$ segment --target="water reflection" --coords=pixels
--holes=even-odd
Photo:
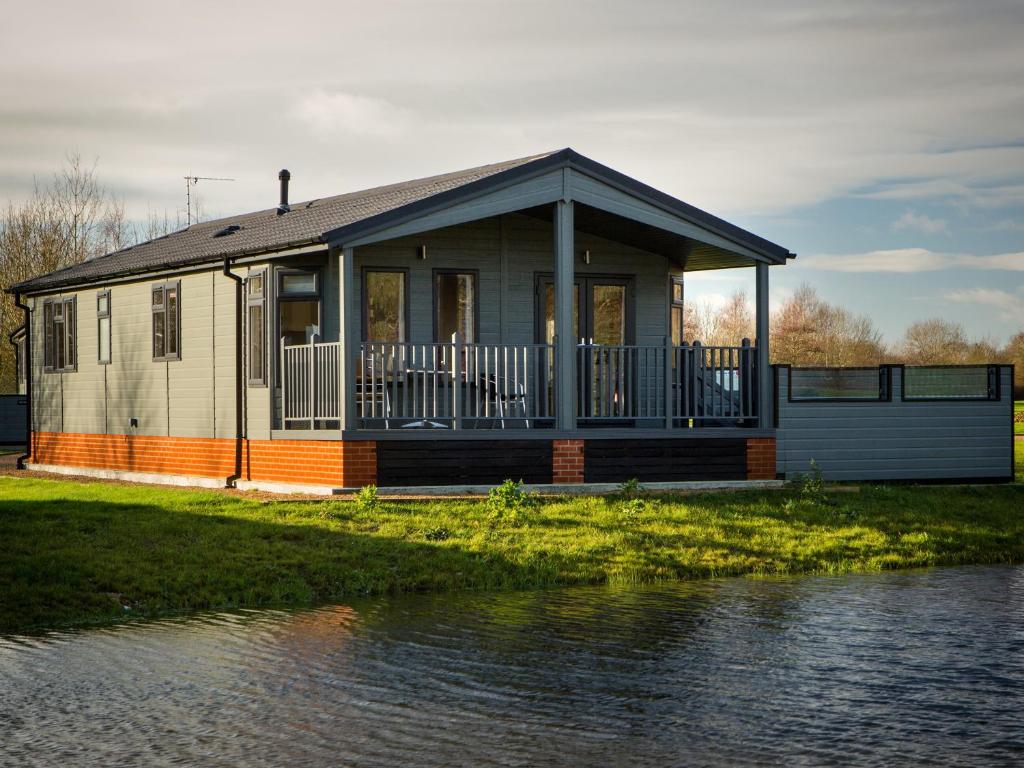
[[[629,588],[587,588],[518,593],[411,596],[298,612],[237,612],[0,642],[0,763],[41,764],[441,765],[617,765],[933,762],[1006,762],[1024,749],[1020,717],[1024,696],[1024,568],[992,567],[830,578],[738,579]]]

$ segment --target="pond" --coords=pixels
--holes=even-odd
[[[309,610],[234,612],[38,636],[0,638],[0,765],[228,765],[535,766],[828,763],[1002,763],[1018,761],[1024,747],[1024,568],[1003,566],[828,577],[733,579],[622,588],[598,587],[507,593],[402,596]]]

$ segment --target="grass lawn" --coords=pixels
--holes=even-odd
[[[864,486],[859,493],[802,494],[796,490],[646,497],[632,502],[617,496],[545,500],[528,508],[519,519],[497,518],[485,501],[379,502],[362,506],[350,501],[263,500],[230,493],[0,476],[0,631],[14,631],[208,608],[299,605],[398,591],[527,588],[555,585],[710,577],[730,574],[827,573],[960,563],[1023,562],[1024,554],[1024,485],[961,488]]]

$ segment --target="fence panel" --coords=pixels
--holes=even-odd
[[[983,366],[969,376],[946,369],[938,375],[930,368],[883,367],[867,372],[882,380],[891,377],[891,395],[884,398],[796,398],[797,386],[790,397],[790,377],[797,372],[778,365],[778,390],[776,394],[778,472],[788,477],[810,472],[812,459],[828,480],[1009,480],[1013,479],[1012,366]],[[973,396],[993,391],[995,399]],[[988,370],[996,380],[993,386],[989,382]],[[921,397],[922,393],[943,397]],[[902,397],[902,392],[919,395]]]

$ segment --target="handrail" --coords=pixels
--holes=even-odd
[[[756,348],[745,338],[740,346],[703,345],[699,342],[675,346],[667,338],[663,345],[605,345],[589,343],[577,345],[577,407],[580,421],[609,422],[628,420],[658,420],[667,427],[706,426],[715,422],[746,423],[756,418],[757,404]]]
[[[457,334],[450,343],[366,342],[362,344],[357,386],[357,416],[362,427],[395,428],[423,427],[439,429],[532,427],[552,419],[553,344],[496,344],[466,343]]]
[[[282,422],[285,428],[304,422],[312,429],[323,426],[323,422],[337,422],[340,417],[341,377],[341,342],[316,342],[315,337],[308,344],[287,345],[281,339],[280,358],[282,362],[281,378]]]
[[[357,429],[431,428],[436,429],[529,428],[554,424],[554,344],[468,344],[458,334],[448,343],[361,342],[355,382]],[[751,423],[757,416],[756,348],[747,340],[740,346],[673,345],[667,339],[663,345],[620,345],[580,344],[576,346],[577,385],[575,405],[579,422],[672,428]],[[282,418],[284,427],[303,426],[314,429],[339,423],[340,413],[342,351],[340,342],[317,342],[315,338],[309,344],[280,345]]]

